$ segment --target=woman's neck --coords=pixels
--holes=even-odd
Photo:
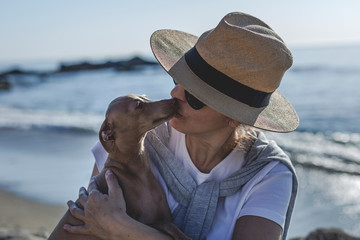
[[[191,159],[194,164],[200,171],[204,173],[208,173],[228,155],[234,148],[237,144],[237,133],[234,128],[229,128],[220,133],[212,134],[205,136],[196,136],[186,135],[185,141],[187,149]]]

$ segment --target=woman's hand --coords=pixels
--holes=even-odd
[[[90,235],[103,239],[109,240],[114,239],[125,239],[129,240],[134,239],[145,239],[168,240],[172,239],[170,236],[137,221],[130,217],[126,213],[126,206],[122,190],[114,174],[109,170],[107,170],[105,177],[108,187],[108,194],[103,194],[98,190],[94,178],[90,181],[88,193],[85,188],[80,188],[79,198],[79,202],[83,207],[83,209],[78,206],[74,202],[70,201],[68,203],[70,212],[74,217],[79,219],[84,222],[84,225],[74,226],[68,224],[64,225],[64,229],[70,233]]]
[[[72,201],[68,201],[69,210],[74,217],[84,222],[84,225],[74,226],[67,224],[63,227],[66,231],[77,234],[83,234],[92,235],[104,239],[110,239],[120,233],[116,232],[120,229],[119,224],[127,218],[131,218],[126,213],[126,206],[121,187],[120,187],[116,178],[112,172],[109,170],[105,173],[105,177],[108,187],[108,194],[103,194],[98,190],[94,178],[91,179],[87,192],[83,186],[79,192],[79,202],[84,209],[80,208],[77,204]]]

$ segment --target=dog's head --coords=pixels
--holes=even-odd
[[[119,97],[115,99],[110,103],[106,113],[106,117],[101,127],[99,134],[99,138],[106,151],[110,153],[113,151],[115,146],[119,149],[127,148],[139,143],[147,131],[152,129],[164,122],[170,120],[177,110],[176,100],[174,99],[156,101],[152,102],[144,95],[139,95],[131,94],[125,96]]]

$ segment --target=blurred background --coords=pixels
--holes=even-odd
[[[301,123],[298,130],[289,134],[265,133],[272,138],[290,155],[296,167],[300,183],[299,195],[288,237],[302,236],[319,227],[338,227],[350,234],[360,236],[360,103],[359,99],[360,79],[360,2],[356,0],[334,1],[330,0],[278,1],[255,0],[249,1],[224,0],[220,1],[173,1],[88,1],[2,0],[0,7],[0,189],[25,199],[45,205],[64,206],[67,200],[76,198],[79,187],[87,185],[94,162],[90,149],[97,140],[97,132],[103,119],[108,103],[117,96],[129,93],[147,94],[152,99],[168,98],[172,85],[172,80],[160,66],[156,64],[149,45],[149,38],[155,30],[167,28],[188,32],[198,36],[205,31],[215,27],[223,16],[230,12],[239,11],[253,15],[263,20],[275,30],[287,44],[294,56],[294,65],[285,75],[280,90],[293,105],[299,114]],[[8,220],[16,217],[10,216],[6,219],[0,217],[0,228]]]

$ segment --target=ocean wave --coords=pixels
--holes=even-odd
[[[351,75],[360,73],[360,67],[352,66],[354,67],[339,66],[323,65],[319,65],[313,64],[311,65],[295,65],[289,70],[290,72],[299,73],[312,73],[325,72],[328,74],[351,74]]]
[[[330,134],[301,131],[294,131],[296,132],[285,134],[280,134],[265,132],[269,139],[274,139],[278,144],[290,157],[295,164],[300,166],[322,170],[332,173],[344,173],[352,175],[360,175],[360,134],[356,133],[336,132]],[[98,131],[104,118],[103,114],[76,111],[72,112],[59,110],[40,110],[22,109],[0,105],[0,128],[22,129],[26,130],[33,129],[37,129],[53,131],[66,131],[71,132],[97,134]]]
[[[42,110],[37,109],[37,110],[14,108],[9,107],[0,105],[0,128],[21,129],[27,130],[28,129],[44,129],[56,131],[82,132],[85,133],[97,133],[99,129],[104,118],[103,116],[90,113],[78,112],[72,112],[57,110],[58,111]]]
[[[299,165],[303,167],[312,168],[325,171],[331,173],[342,173],[360,176],[360,134],[352,133],[343,133],[337,132],[329,134],[306,132],[295,132],[282,135],[271,133],[267,133],[268,137],[275,140],[290,157],[294,164]]]

